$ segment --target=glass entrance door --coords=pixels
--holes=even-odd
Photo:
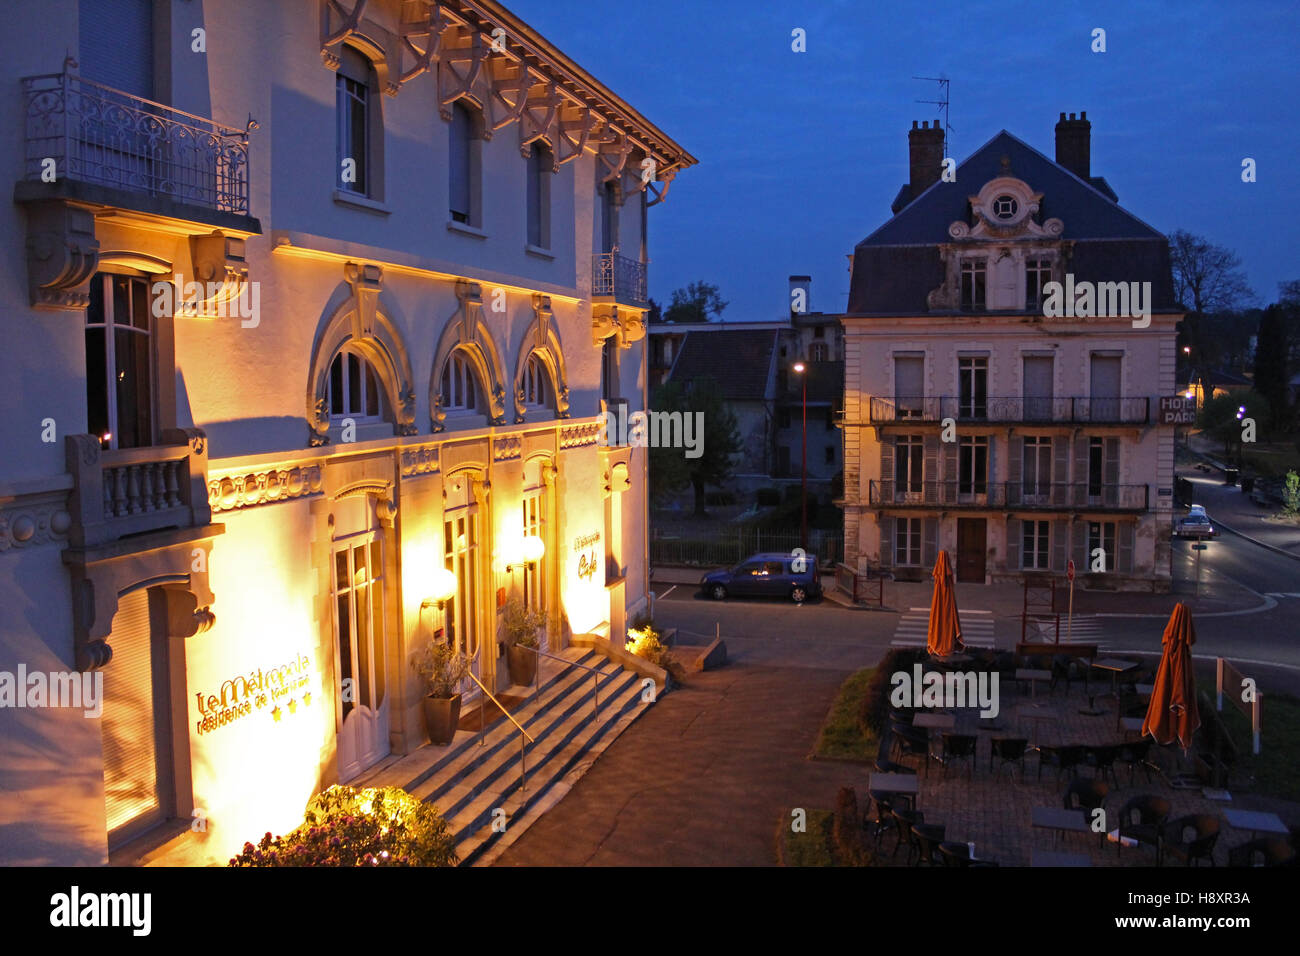
[[[387,654],[383,585],[384,569],[382,541],[378,532],[369,531],[335,540],[333,582],[337,667],[340,684],[338,723],[339,777],[347,781],[388,754],[389,748],[389,710],[386,695],[385,666]]]
[[[481,643],[481,624],[476,599],[479,592],[479,518],[476,507],[470,506],[447,512],[444,518],[444,550],[446,566],[456,577],[456,592],[452,600],[445,606],[445,626],[448,639],[469,660],[472,673],[482,680]],[[462,692],[466,701],[474,699],[481,693],[478,685],[467,678]]]

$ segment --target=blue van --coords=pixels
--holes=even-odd
[[[700,584],[702,593],[716,600],[722,600],[729,596],[761,596],[784,597],[799,603],[822,594],[816,556],[798,557],[789,553],[756,553],[734,567],[710,572],[702,577]],[[798,571],[791,569],[794,561],[804,566]]]

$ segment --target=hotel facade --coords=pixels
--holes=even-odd
[[[909,132],[911,176],[893,204],[894,216],[855,248],[845,335],[844,455],[846,564],[863,574],[879,566],[916,579],[928,571],[940,549],[950,551],[959,582],[1016,581],[1031,572],[1063,573],[1073,560],[1082,584],[1100,588],[1168,590],[1171,575],[1174,427],[1162,413],[1162,398],[1175,397],[1175,332],[1177,321],[1167,239],[1121,207],[1107,181],[1090,173],[1090,121],[1060,114],[1054,161],[1003,130],[959,165],[945,162],[943,129],[925,123]]]
[[[647,218],[677,174],[696,160],[639,113],[497,2],[53,0],[8,12],[0,122],[10,144],[0,167],[14,190],[3,246],[4,406],[0,427],[0,673],[103,674],[102,714],[0,700],[0,863],[223,862],[248,839],[296,825],[311,794],[425,743],[421,686],[407,662],[429,638],[454,642],[488,690],[508,687],[500,609],[513,594],[546,614],[543,648],[558,652],[578,633],[622,644],[628,618],[646,606],[646,449],[600,443],[605,408],[644,409]],[[466,681],[466,707],[482,691]]]

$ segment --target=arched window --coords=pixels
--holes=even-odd
[[[338,189],[379,199],[379,146],[382,136],[377,77],[369,60],[357,50],[344,45],[336,78],[337,146]]]
[[[441,401],[443,408],[448,410],[473,411],[478,408],[477,384],[472,366],[464,352],[458,349],[451,354],[444,368],[442,379]]]
[[[386,411],[383,390],[373,367],[364,357],[351,349],[345,347],[336,355],[331,364],[327,397],[331,419],[349,418],[376,421],[385,417]]]
[[[535,352],[527,358],[521,385],[524,397],[525,406],[531,408],[542,408],[550,405],[550,389],[548,385],[549,377],[545,366],[540,356]]]

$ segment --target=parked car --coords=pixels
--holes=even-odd
[[[1217,537],[1219,533],[1202,505],[1192,505],[1187,515],[1175,522],[1174,535],[1178,537],[1202,539]]]
[[[751,556],[734,567],[712,571],[703,576],[700,583],[702,592],[717,601],[730,596],[767,596],[786,597],[798,603],[822,593],[815,555],[801,558],[788,553],[759,553]],[[798,571],[792,566],[797,562],[803,566]]]

